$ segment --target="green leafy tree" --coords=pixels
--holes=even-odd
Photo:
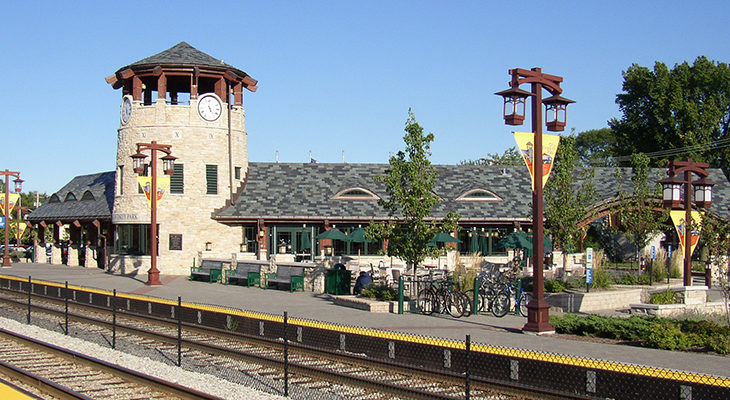
[[[580,132],[576,137],[575,144],[575,148],[579,156],[580,162],[585,165],[596,166],[609,166],[609,162],[616,142],[615,136],[610,128],[602,128],[600,129],[594,129]]]
[[[686,62],[676,65],[670,70],[664,63],[656,62],[652,70],[635,64],[623,73],[623,93],[617,95],[616,101],[623,115],[608,122],[615,135],[614,154],[625,157],[638,152],[650,153],[668,149],[687,148],[684,158],[691,156],[694,160],[708,162],[713,167],[722,168],[726,175],[730,172],[730,147],[725,146],[730,139],[730,69],[726,63],[718,63],[701,56],[691,65]],[[652,166],[665,167],[667,158],[655,157]]]
[[[703,217],[702,222],[702,227],[700,235],[700,241],[708,255],[708,263],[713,266],[714,278],[717,285],[721,290],[723,294],[726,316],[728,324],[730,325],[730,310],[729,306],[730,298],[730,220],[726,219],[720,217],[712,211],[708,211]]]
[[[661,207],[660,192],[657,184],[649,185],[649,158],[642,152],[631,156],[632,175],[631,180],[634,192],[630,194],[619,190],[619,200],[618,213],[620,221],[619,228],[638,249],[644,248],[654,234],[663,230],[667,219],[667,212]],[[617,169],[618,186],[623,180],[621,170]]]
[[[574,251],[580,248],[581,239],[589,226],[579,227],[578,223],[589,217],[589,208],[594,201],[595,195],[592,180],[594,172],[592,168],[578,168],[579,155],[576,146],[576,138],[572,136],[563,136],[559,144],[550,178],[547,183],[544,193],[545,197],[545,227],[556,243],[564,252]],[[583,183],[579,185],[576,181],[576,175],[580,176]]]
[[[427,245],[440,231],[451,232],[458,229],[458,214],[449,212],[442,221],[435,221],[430,219],[433,208],[439,201],[439,197],[432,191],[437,177],[437,173],[429,160],[430,154],[430,144],[434,139],[433,133],[424,134],[424,130],[415,119],[413,112],[409,108],[409,116],[406,123],[404,140],[406,149],[390,157],[389,166],[384,175],[377,176],[376,180],[386,182],[387,198],[379,200],[379,204],[386,209],[391,217],[397,217],[392,223],[379,223],[371,222],[367,228],[367,237],[371,239],[388,239],[387,255],[405,260],[414,269],[428,257],[436,257],[439,253],[438,248]]]
[[[460,162],[461,165],[504,165],[517,166],[524,165],[524,161],[522,156],[515,146],[513,146],[504,151],[502,154],[496,153],[488,153],[487,157],[476,160],[469,160]]]

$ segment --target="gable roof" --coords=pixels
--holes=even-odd
[[[111,219],[113,205],[115,174],[114,170],[93,174],[77,176],[50,197],[56,196],[59,201],[55,202],[47,201],[28,215],[28,220],[33,222],[75,219],[82,220],[105,219]],[[86,191],[93,195],[93,200],[88,195],[84,198]],[[75,200],[65,200],[70,197],[75,197]]]
[[[300,220],[352,220],[389,219],[388,213],[373,200],[353,200],[332,198],[338,193],[349,188],[364,188],[387,200],[386,186],[384,182],[375,182],[375,176],[385,174],[389,164],[270,163],[251,162],[249,166],[245,186],[234,204],[219,211],[214,218],[223,221],[254,221],[259,219]],[[460,213],[462,222],[495,222],[532,221],[532,194],[529,174],[525,166],[445,165],[433,165],[439,176],[435,183],[434,192],[443,200],[433,208],[433,218],[442,218],[449,211]],[[593,181],[596,195],[596,203],[617,197],[619,191],[629,193],[633,192],[630,168],[599,167],[595,169]],[[718,183],[713,189],[713,211],[724,217],[730,217],[730,185],[720,169],[709,169],[709,179]],[[456,201],[460,196],[474,189],[488,190],[502,201]],[[655,168],[650,173],[650,182],[666,176],[666,170]],[[620,186],[617,182],[616,171],[620,169],[623,176]]]

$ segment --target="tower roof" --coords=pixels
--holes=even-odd
[[[189,44],[183,41],[172,47],[159,53],[130,64],[128,67],[152,65],[189,65],[206,66],[227,69],[238,69],[227,64],[222,60],[217,59],[195,48]]]
[[[115,89],[121,86],[117,83],[128,78],[135,74],[139,75],[154,69],[177,69],[181,67],[186,69],[199,68],[202,70],[215,71],[218,73],[228,73],[227,79],[243,81],[246,88],[252,91],[256,91],[256,85],[258,82],[245,72],[239,69],[209,55],[195,48],[189,44],[183,41],[168,49],[125,66],[118,69],[115,74],[106,79],[108,83],[115,85]]]

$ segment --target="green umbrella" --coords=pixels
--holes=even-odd
[[[471,253],[475,253],[480,252],[479,239],[479,234],[476,232],[472,232],[471,238],[470,241],[470,251]]]
[[[349,240],[347,236],[344,233],[337,229],[331,229],[323,232],[318,235],[317,234],[317,239],[331,239],[347,241]]]
[[[479,234],[479,248],[482,255],[487,255],[488,253],[488,243],[486,235],[481,234],[480,236]]]
[[[348,240],[352,242],[363,243],[367,241],[368,242],[373,242],[376,240],[372,240],[366,239],[365,235],[366,231],[364,228],[355,228],[348,236]]]
[[[509,234],[501,240],[496,244],[496,248],[515,249],[529,248],[530,250],[532,247],[532,243],[527,237],[526,233],[518,230],[513,232]]]
[[[449,234],[444,232],[440,232],[430,241],[433,242],[439,243],[437,242],[446,243],[461,243],[461,241],[453,237]]]
[[[311,243],[308,232],[303,232],[301,238],[301,244],[300,249],[302,250],[311,249]]]

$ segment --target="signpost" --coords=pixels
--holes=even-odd
[[[586,250],[586,285],[587,293],[590,291],[590,287],[593,282],[593,249],[589,247]]]
[[[669,284],[670,283],[671,267],[672,249],[672,245],[668,245],[667,265],[667,284]]]
[[[653,262],[655,258],[656,255],[656,251],[655,246],[651,246],[651,260],[650,264],[649,273],[650,286],[653,285]]]

